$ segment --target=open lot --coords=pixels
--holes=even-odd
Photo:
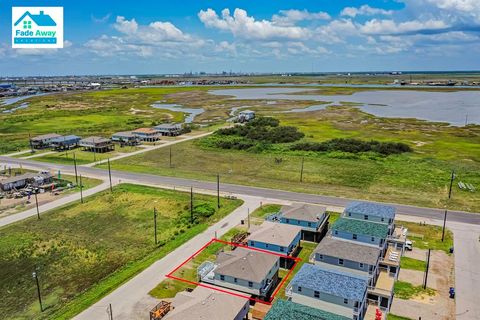
[[[208,196],[194,194],[195,222],[190,224],[190,194],[134,185],[121,185],[114,188],[113,194],[106,192],[87,198],[84,204],[73,204],[43,214],[42,220],[28,219],[0,229],[2,240],[0,244],[0,286],[2,292],[7,292],[0,303],[1,318],[10,319],[24,318],[33,319],[65,319],[70,318],[166,254],[204,230],[210,225],[223,217],[241,204],[240,200],[223,200],[221,210],[215,210],[216,198]],[[36,266],[38,271],[43,299],[46,310],[40,314],[32,273]],[[158,246],[154,242],[153,213],[154,205],[158,210]]]

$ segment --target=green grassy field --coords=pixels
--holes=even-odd
[[[412,241],[414,247],[422,249],[442,250],[449,254],[449,248],[453,247],[454,242],[453,239],[453,234],[448,228],[445,232],[445,237],[443,242],[441,241],[442,235],[442,227],[438,226],[430,225],[426,225],[417,223],[401,221],[397,221],[396,224],[401,225],[408,228],[408,239]]]
[[[0,319],[69,319],[157,260],[187,241],[229,213],[241,204],[240,200],[224,200],[220,211],[213,210],[213,216],[197,215],[194,225],[189,223],[189,194],[185,193],[133,185],[121,185],[114,188],[113,195],[106,191],[88,198],[83,205],[76,203],[43,214],[41,221],[32,218],[0,229],[1,238],[0,245],[0,291],[4,293],[0,302]],[[36,294],[36,290],[32,275],[36,265],[38,270],[46,311],[40,314]],[[215,208],[216,198],[195,194],[195,204]],[[153,215],[154,205],[158,210],[159,245],[154,244]]]
[[[407,300],[420,295],[427,295],[431,296],[435,295],[436,290],[429,288],[423,289],[423,287],[421,286],[415,286],[407,282],[401,281],[396,281],[394,285],[394,293],[397,298],[403,299]]]
[[[404,257],[401,257],[400,265],[401,269],[407,269],[420,271],[424,272],[426,269],[426,262],[421,260],[411,258],[403,256]]]

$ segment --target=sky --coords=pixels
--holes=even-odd
[[[15,1],[0,1],[0,76],[71,75],[108,74],[160,74],[194,72],[315,72],[396,71],[419,70],[427,71],[460,70],[480,70],[480,0],[294,0],[234,1],[230,0],[136,1],[122,0],[72,1],[45,0]],[[11,10],[12,6],[64,6],[64,49],[11,49]]]

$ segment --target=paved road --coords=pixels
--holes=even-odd
[[[223,192],[268,198],[281,199],[289,201],[321,204],[325,205],[343,207],[349,202],[355,199],[301,193],[246,186],[222,183],[220,188]],[[199,181],[181,178],[160,176],[148,174],[126,172],[113,170],[111,175],[117,178],[123,180],[137,181],[143,183],[183,187],[192,187],[197,189],[212,190],[216,190],[216,182]],[[73,172],[73,166],[37,162],[32,160],[20,159],[16,159],[0,156],[0,163],[16,165],[22,164],[23,167],[50,170],[60,170],[63,172]],[[439,209],[419,207],[390,203],[397,208],[397,213],[428,219],[443,219],[444,211]],[[470,224],[480,225],[480,214],[475,214],[459,211],[449,211],[448,216],[448,221],[452,221]],[[97,177],[108,177],[108,170],[81,166],[78,168],[80,173],[86,176]]]

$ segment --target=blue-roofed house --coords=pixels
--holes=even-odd
[[[318,242],[322,239],[328,229],[328,216],[326,212],[326,208],[320,206],[301,204],[297,204],[292,206],[283,206],[280,210],[279,214],[275,215],[278,217],[280,223],[288,224],[301,227],[302,229],[302,240]]]
[[[32,14],[28,11],[27,11],[15,22],[14,26],[16,26],[22,22],[25,24],[23,25],[28,27],[29,23],[30,25],[29,21],[33,21],[37,26],[43,27],[47,27],[56,26],[56,22],[52,19],[50,15],[46,14],[44,14],[44,11],[40,11],[39,14]]]
[[[77,147],[81,138],[75,135],[66,135],[68,136],[63,136],[55,138],[50,142],[50,146],[54,149],[58,151],[67,150],[69,150]]]
[[[349,218],[361,220],[366,220],[376,222],[384,223],[392,226],[395,218],[396,211],[395,207],[376,203],[368,202],[355,201],[348,204],[344,212],[344,216]]]
[[[276,299],[276,301],[266,315],[264,320],[329,320],[348,320],[352,318],[350,318],[335,314],[316,308],[309,307],[304,305],[280,299]]]
[[[326,269],[316,265],[306,263],[301,268],[286,288],[286,294],[292,302],[302,304],[314,308],[316,308],[354,320],[362,320],[367,308],[367,278],[362,276],[346,272],[336,270]]]

